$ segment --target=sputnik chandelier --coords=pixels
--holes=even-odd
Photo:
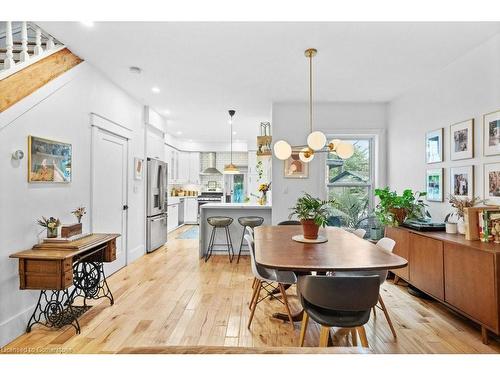
[[[329,152],[335,154],[342,159],[348,159],[354,154],[354,146],[350,143],[337,139],[331,140],[327,145],[327,139],[324,133],[320,131],[313,131],[313,84],[312,75],[313,71],[312,66],[312,59],[317,54],[317,50],[313,48],[310,48],[305,51],[305,55],[309,60],[309,121],[310,133],[307,139],[307,145],[291,146],[286,140],[279,140],[274,145],[274,155],[281,160],[286,160],[292,155],[292,149],[300,149],[299,154],[300,160],[307,163],[313,160],[315,153],[322,152]]]

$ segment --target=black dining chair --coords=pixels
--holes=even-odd
[[[286,221],[282,221],[277,224],[279,225],[301,225],[300,221],[294,220],[284,220]]]
[[[377,304],[380,284],[378,276],[356,276],[340,277],[318,276],[309,275],[299,277],[297,287],[300,300],[304,309],[299,344],[303,346],[309,318],[321,325],[321,329],[319,346],[327,347],[331,327],[348,328],[352,336],[353,343],[356,343],[358,334],[363,347],[369,347],[364,325],[369,320],[371,309]]]

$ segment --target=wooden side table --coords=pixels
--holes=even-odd
[[[102,298],[108,298],[112,306],[114,299],[106,280],[103,264],[107,262],[113,262],[116,258],[116,239],[119,234],[93,234],[75,241],[56,243],[44,243],[36,245],[31,249],[12,254],[9,257],[19,259],[20,289],[40,290],[38,301],[27,325],[26,332],[30,332],[33,325],[40,324],[49,327],[55,327],[59,328],[66,325],[72,325],[77,333],[81,333],[78,318],[91,307],[86,304],[88,299],[94,300]],[[78,297],[83,298],[83,305],[77,307],[74,303]],[[75,287],[70,292],[71,286]]]

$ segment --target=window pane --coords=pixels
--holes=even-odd
[[[354,148],[354,153],[352,157],[346,160],[343,160],[336,155],[329,153],[328,156],[327,161],[329,173],[329,183],[347,183],[351,182],[362,183],[369,183],[371,176],[371,170],[370,153],[371,142],[367,139],[361,139],[357,140],[343,140],[341,141],[353,144]]]
[[[333,210],[332,215],[340,218],[340,222],[342,226],[351,227],[357,227],[357,223],[368,215],[369,211],[370,187],[329,187],[329,198],[334,199],[337,203],[337,209]]]

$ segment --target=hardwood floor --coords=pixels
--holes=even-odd
[[[300,324],[296,322],[294,330],[290,325],[270,318],[273,311],[284,311],[283,305],[277,301],[266,301],[259,304],[250,331],[246,327],[250,312],[248,305],[251,295],[252,278],[248,257],[242,257],[239,264],[229,263],[227,256],[214,256],[206,263],[198,258],[198,240],[172,239],[189,228],[184,227],[171,234],[168,246],[145,256],[111,276],[108,280],[116,301],[114,307],[105,301],[94,303],[94,307],[80,318],[82,333],[76,336],[73,328],[54,330],[35,325],[31,333],[23,335],[4,347],[5,351],[37,350],[42,352],[91,353],[107,353],[116,352],[126,347],[167,346],[192,346],[287,347],[298,346]],[[392,318],[399,339],[395,342],[381,310],[377,311],[376,317],[372,316],[366,328],[370,348],[376,353],[500,353],[500,342],[492,338],[489,346],[481,344],[481,330],[473,323],[455,314],[437,302],[419,299],[408,294],[405,287],[388,282],[381,287],[381,294]],[[319,346],[319,328],[311,319],[305,339],[305,346]],[[351,346],[350,341],[336,330],[334,345]],[[299,309],[294,286],[288,290],[292,309]]]

